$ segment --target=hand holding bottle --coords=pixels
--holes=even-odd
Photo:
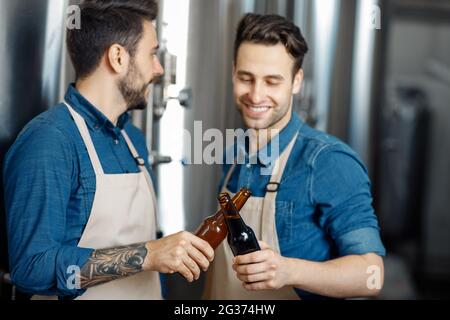
[[[179,272],[187,281],[191,282],[198,279],[202,270],[206,271],[213,260],[214,256],[214,252],[208,243],[188,232],[184,231],[163,238],[158,240],[148,242],[146,246],[148,250],[145,269],[171,274]]]
[[[245,255],[235,257],[233,260],[233,269],[236,273],[238,279],[242,281],[245,289],[250,291],[265,290],[277,290],[291,283],[292,281],[293,268],[291,260],[282,256],[273,250],[269,248],[267,244],[263,242],[259,242],[260,246],[262,250]]]

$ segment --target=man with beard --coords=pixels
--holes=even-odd
[[[90,0],[81,5],[81,30],[68,30],[67,45],[76,73],[76,83],[69,86],[63,102],[32,120],[23,130],[6,156],[4,167],[4,176],[11,277],[18,289],[37,298],[48,297],[91,299],[161,299],[160,273],[179,273],[191,282],[199,278],[200,270],[207,270],[214,253],[209,244],[189,233],[183,232],[156,240],[156,203],[145,141],[141,132],[129,122],[128,111],[147,107],[148,86],[155,78],[163,74],[163,69],[157,57],[158,42],[154,24],[158,9],[154,0],[121,1],[117,0]]]

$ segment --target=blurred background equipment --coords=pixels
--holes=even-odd
[[[450,235],[448,231],[450,226],[449,192],[450,188],[450,142],[447,138],[450,134],[449,120],[450,82],[450,1],[395,0],[386,2],[384,13],[384,37],[381,54],[382,66],[380,81],[381,89],[379,93],[380,109],[375,120],[377,124],[374,132],[377,142],[375,152],[377,167],[374,177],[375,183],[376,206],[391,259],[401,272],[390,274],[401,277],[410,276],[410,285],[413,290],[408,297],[415,298],[449,297],[450,277]],[[394,280],[391,291],[385,290],[385,297],[395,296]],[[405,286],[399,285],[400,291]]]
[[[0,163],[2,163],[5,154],[24,125],[34,117],[59,101],[62,87],[61,78],[65,68],[62,68],[63,58],[63,43],[65,16],[68,1],[62,0],[40,0],[36,1],[20,0],[15,1],[5,0],[0,0],[0,63],[1,67],[0,78]],[[15,292],[8,282],[9,276],[4,274],[8,269],[8,262],[5,226],[5,214],[3,202],[3,188],[1,183],[0,191],[0,271],[2,276],[0,280],[0,294],[2,298],[10,298],[15,296]],[[3,180],[2,173],[0,173],[1,182]]]
[[[223,132],[228,128],[242,127],[239,114],[234,108],[231,77],[235,29],[240,18],[245,12],[274,13],[285,16],[301,27],[311,49],[304,64],[305,77],[301,95],[295,97],[294,110],[310,125],[335,135],[352,146],[366,163],[373,183],[374,203],[382,228],[383,238],[387,248],[385,288],[379,298],[412,299],[449,297],[450,287],[450,138],[450,89],[450,0],[160,0],[160,14],[157,22],[161,47],[160,58],[166,70],[165,76],[155,83],[147,110],[133,112],[132,120],[145,134],[156,176],[161,226],[165,235],[184,230],[194,231],[204,218],[215,212],[221,168],[198,161],[191,149],[201,152],[206,145],[202,135],[205,130],[213,128]],[[64,23],[67,17],[66,7],[70,4],[78,4],[79,0],[0,0],[0,61],[2,68],[0,75],[0,161],[22,127],[37,114],[60,101],[68,83],[74,81],[74,74],[64,46]],[[199,299],[204,279],[190,285],[178,276],[166,277],[169,299]],[[1,298],[21,297],[6,282],[8,269],[4,205],[0,203],[1,215],[0,280]]]
[[[421,210],[423,197],[421,196],[425,190],[425,182],[424,177],[426,156],[428,148],[429,116],[428,99],[422,89],[398,87],[390,105],[391,109],[383,110],[382,115],[384,129],[381,133],[381,148],[380,153],[384,155],[379,164],[379,181],[380,185],[379,208],[380,218],[383,222],[383,232],[386,238],[413,238],[421,232]]]

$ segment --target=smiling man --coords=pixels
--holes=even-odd
[[[369,179],[365,167],[356,153],[336,138],[310,128],[292,110],[293,95],[299,93],[303,78],[302,64],[308,48],[299,28],[280,16],[247,14],[239,24],[235,44],[235,57],[233,74],[234,94],[238,108],[247,127],[254,130],[257,136],[263,135],[268,137],[266,143],[259,144],[251,143],[247,146],[244,164],[224,165],[222,185],[222,190],[233,194],[245,186],[254,193],[241,212],[242,217],[252,228],[261,241],[262,250],[243,256],[233,257],[230,249],[225,242],[216,251],[216,257],[208,273],[207,283],[204,296],[213,299],[298,299],[364,297],[377,295],[383,283],[383,259],[385,250],[380,238],[378,222],[373,210]],[[265,156],[275,137],[279,139],[279,157],[268,160]],[[376,286],[368,285],[369,279],[368,269],[378,280]],[[271,169],[272,175],[261,175],[262,169]]]

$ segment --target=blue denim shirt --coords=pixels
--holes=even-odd
[[[336,138],[307,126],[294,112],[291,122],[278,134],[278,141],[281,153],[298,132],[295,144],[282,177],[276,199],[276,227],[282,256],[315,261],[324,261],[343,256],[373,253],[384,256],[386,252],[381,240],[378,222],[372,206],[371,186],[366,169],[357,154],[348,146]],[[261,175],[261,169],[274,164],[263,155],[270,155],[271,141],[258,157],[257,161],[253,161],[246,155],[243,163],[236,167],[227,186],[233,194],[243,187],[249,188],[255,197],[264,197],[267,184],[270,182],[270,175]],[[226,163],[223,167],[222,187],[224,178],[231,165]],[[298,294],[303,298],[313,297],[297,289]]]
[[[67,273],[67,268],[72,265],[82,267],[94,251],[90,248],[78,248],[77,246],[90,215],[96,188],[95,174],[82,138],[66,106],[59,104],[35,118],[22,131],[6,156],[4,164],[4,182],[10,266],[12,280],[20,290],[32,294],[40,294],[66,296],[76,296],[82,294],[85,290],[71,290],[67,288],[66,283],[71,273]],[[79,94],[72,84],[68,89],[65,98],[85,120],[105,173],[112,174],[137,173],[139,169],[129,150],[120,130],[124,128],[141,156],[147,161],[148,153],[142,133],[130,123],[128,114],[122,114],[116,127],[98,110]]]

